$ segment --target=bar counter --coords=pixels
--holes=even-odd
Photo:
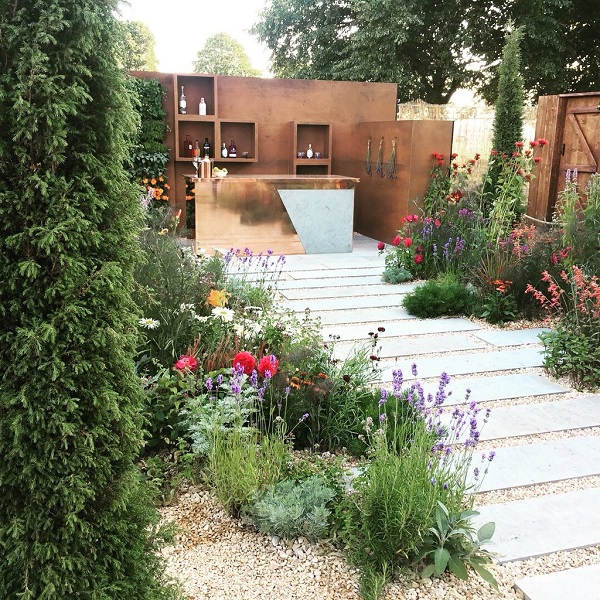
[[[197,248],[226,250],[249,247],[254,253],[270,251],[276,254],[310,254],[351,252],[354,210],[354,188],[359,179],[334,175],[228,175],[222,178],[198,179],[192,177],[195,183],[195,240]]]

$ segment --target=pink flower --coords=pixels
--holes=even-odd
[[[263,377],[268,378],[273,377],[276,373],[278,368],[279,362],[273,354],[268,356],[263,356],[260,360],[258,364],[257,370]]]
[[[408,238],[404,238],[403,242],[405,247],[408,248],[411,246],[412,246],[412,239],[407,237]]]
[[[400,244],[401,240],[402,239],[398,236],[396,236],[393,240],[392,244],[395,246],[398,246]]]
[[[383,250],[385,246],[384,242],[380,241],[379,241],[377,245],[378,250]]]
[[[418,264],[422,263],[423,259],[423,256],[420,254],[416,254],[414,257],[414,261],[417,265]]]
[[[197,360],[193,356],[189,355],[183,355],[177,361],[174,365],[174,369],[178,370],[183,371],[187,370],[192,371],[197,367]]]
[[[439,228],[441,226],[441,222],[440,220],[436,218],[434,222],[434,225]]]
[[[250,376],[256,365],[256,360],[253,355],[248,352],[243,351],[237,353],[234,357],[232,363],[233,367],[237,369],[238,365],[242,367],[245,374]]]

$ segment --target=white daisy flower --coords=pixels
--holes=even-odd
[[[142,318],[138,320],[138,324],[143,328],[153,330],[151,329],[155,329],[160,326],[160,321],[150,318]]]
[[[216,307],[212,309],[212,313],[215,318],[219,318],[225,322],[232,322],[234,318],[235,314],[233,310],[223,307]]]
[[[193,311],[195,309],[195,305],[193,303],[189,304],[183,303],[179,307],[181,312],[189,311]]]

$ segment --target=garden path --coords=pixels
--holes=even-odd
[[[485,407],[492,407],[491,419],[482,432],[482,452],[497,451],[475,503],[480,512],[479,522],[496,522],[495,547],[500,562],[515,573],[515,588],[528,600],[587,600],[600,599],[600,520],[595,516],[600,502],[600,397],[576,392],[560,382],[550,380],[543,372],[539,329],[500,330],[465,318],[414,319],[400,306],[402,295],[415,288],[415,284],[386,285],[381,282],[384,260],[378,253],[375,240],[355,234],[353,253],[343,254],[287,256],[279,291],[283,304],[300,314],[309,309],[313,317],[321,317],[326,341],[330,335],[340,336],[335,353],[342,357],[381,325],[386,328],[379,338],[383,385],[391,383],[393,370],[400,368],[407,380],[411,378],[411,365],[416,362],[419,376],[426,390],[435,390],[441,372],[450,374],[453,393],[446,404],[464,403],[465,391],[471,389],[470,399]]]

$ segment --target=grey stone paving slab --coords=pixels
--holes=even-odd
[[[511,349],[502,351],[482,352],[470,354],[448,355],[439,357],[425,358],[415,356],[410,360],[399,360],[392,364],[388,361],[382,361],[380,365],[382,369],[382,381],[392,381],[392,370],[400,368],[406,380],[413,378],[411,371],[412,364],[417,363],[417,378],[422,379],[433,377],[439,377],[444,371],[449,375],[463,375],[526,368],[541,367],[543,362],[540,347],[533,345],[527,348]]]
[[[320,317],[322,325],[330,326],[334,325],[356,323],[363,324],[356,327],[365,327],[368,332],[380,325],[389,326],[391,321],[400,320],[415,320],[415,317],[411,315],[401,306],[394,306],[390,307],[348,308],[341,310],[329,310],[325,311],[319,310],[311,311],[314,318]]]
[[[549,496],[544,496],[479,507],[480,515],[474,519],[474,525],[478,527],[489,521],[495,522],[496,530],[493,538],[494,544],[489,549],[500,553],[499,562],[508,562],[551,553],[557,551],[593,546],[600,543],[600,519],[594,517],[597,513],[600,502],[600,488],[590,488]]]
[[[482,330],[475,335],[481,339],[495,346],[508,346],[528,344],[540,344],[539,334],[543,332],[548,332],[552,330],[545,328],[530,328],[532,329],[512,330],[501,331],[495,330]]]
[[[563,571],[530,577],[516,580],[515,585],[516,589],[521,591],[525,600],[600,600],[600,564],[592,564]]]
[[[352,277],[378,277],[378,283],[382,283],[381,277],[383,270],[380,266],[373,266],[371,267],[337,269],[309,270],[303,271],[295,270],[287,272],[284,270],[285,275],[293,280],[300,281],[308,279],[325,279],[329,281],[339,278]]]
[[[389,358],[419,354],[473,350],[484,348],[488,345],[482,341],[477,342],[473,338],[457,333],[452,334],[420,336],[411,337],[410,340],[400,337],[377,340],[378,355],[382,358]],[[335,358],[345,359],[357,344],[350,342],[336,343],[334,354]]]
[[[334,297],[319,299],[312,298],[308,299],[288,300],[280,303],[294,312],[303,312],[308,308],[313,312],[341,310],[361,308],[393,307],[397,306],[400,311],[399,300],[397,296],[389,295],[380,295],[376,296],[353,296],[336,298]]]
[[[498,490],[596,475],[600,474],[600,436],[566,438],[540,443],[531,443],[521,446],[512,446],[495,449],[496,454],[492,462],[483,461],[485,466],[479,466],[479,461],[474,458],[473,466],[482,469],[489,465],[488,472],[481,482],[480,491]],[[472,484],[476,483],[471,474],[468,481]],[[492,423],[493,413],[489,418]]]
[[[308,290],[318,288],[334,288],[352,286],[373,286],[382,284],[380,277],[376,275],[358,276],[346,274],[337,278],[310,278],[298,280],[280,280],[277,285],[278,290],[304,289]]]
[[[379,266],[384,266],[384,258],[376,255],[361,255],[354,253],[347,253],[343,254],[323,254],[301,255],[292,255],[286,256],[285,267],[285,271],[298,271],[349,268],[355,268]]]
[[[600,396],[581,396],[557,401],[501,407],[493,409],[489,420],[481,434],[480,440],[490,440],[552,432],[586,428],[600,426]]]
[[[329,286],[311,289],[280,289],[279,292],[283,297],[289,300],[304,299],[309,302],[325,298],[355,297],[356,296],[362,297],[366,300],[383,295],[389,296],[395,303],[400,304],[403,295],[415,288],[416,284],[412,286],[393,286],[385,284],[365,285],[349,285],[346,281],[346,285],[338,287],[333,286]]]
[[[373,321],[369,323],[352,318],[352,324],[323,327],[324,338],[328,338],[332,334],[339,335],[341,340],[348,340],[363,339],[369,331],[377,332],[377,326],[383,326],[386,330],[378,335],[384,346],[396,336],[408,336],[465,331],[477,331],[480,326],[467,319],[463,318],[421,319],[414,318],[409,321],[395,322],[389,323],[382,319]]]
[[[486,377],[473,377],[459,378],[453,377],[447,389],[453,393],[445,402],[446,406],[457,404],[464,401],[464,394],[467,389],[471,390],[471,399],[477,402],[484,402],[524,397],[566,393],[569,389],[539,375],[531,373],[517,373],[515,374],[497,375]]]

